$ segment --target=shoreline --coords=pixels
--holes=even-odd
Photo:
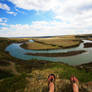
[[[80,69],[84,69],[88,74],[88,72],[92,72],[92,60],[91,62],[82,64],[75,66],[76,68],[82,70]]]

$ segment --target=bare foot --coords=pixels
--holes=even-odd
[[[74,76],[72,76],[70,80],[72,84],[73,90],[73,92],[79,92],[79,86],[78,88],[79,83],[78,79]]]
[[[54,74],[50,74],[48,77],[48,82],[49,92],[54,92],[55,86],[54,87],[55,75]]]

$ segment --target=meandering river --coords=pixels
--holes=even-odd
[[[20,45],[23,43],[14,43],[9,45],[5,50],[6,51],[8,51],[9,52],[11,56],[24,60],[29,60],[34,59],[41,60],[45,60],[58,62],[62,62],[66,63],[70,65],[78,65],[91,62],[92,60],[92,48],[84,48],[84,43],[89,42],[91,42],[92,44],[92,41],[87,40],[83,40],[83,44],[82,42],[78,47],[63,49],[51,50],[28,50],[20,47]],[[25,55],[25,53],[58,53],[62,52],[60,53],[72,51],[77,51],[78,50],[86,50],[87,52],[77,55],[64,57],[49,57],[37,56]],[[34,42],[32,40],[29,42]]]

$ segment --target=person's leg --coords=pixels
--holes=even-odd
[[[50,74],[48,77],[48,82],[49,92],[54,92],[55,86],[54,82],[55,80],[55,75],[54,74]]]
[[[54,83],[52,81],[49,85],[49,92],[54,92]]]
[[[55,80],[55,75],[51,74],[48,76],[48,82],[49,92],[54,92],[55,88],[54,82]],[[70,80],[71,80],[72,85],[73,89],[73,92],[79,92],[78,81],[78,79],[74,76],[72,76]]]
[[[78,79],[74,76],[72,76],[70,80],[71,80],[72,85],[73,89],[73,92],[79,92],[78,81]]]
[[[73,92],[79,92],[79,89],[77,84],[75,83],[73,83]]]

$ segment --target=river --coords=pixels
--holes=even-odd
[[[92,48],[84,48],[84,43],[89,42],[91,42],[92,44],[92,41],[87,40],[83,40],[83,44],[82,42],[78,47],[63,49],[51,50],[28,50],[20,47],[20,45],[23,43],[13,43],[8,46],[5,50],[6,51],[8,51],[9,52],[11,56],[24,60],[30,60],[34,59],[41,60],[53,61],[58,62],[62,62],[66,63],[70,65],[74,65],[72,66],[77,65],[78,65],[91,62],[92,60]],[[71,51],[77,51],[78,50],[86,50],[87,52],[77,55],[64,57],[49,57],[37,56],[25,55],[25,53],[56,53],[60,52],[58,53],[62,52],[60,53]],[[34,42],[32,40],[29,42]]]

